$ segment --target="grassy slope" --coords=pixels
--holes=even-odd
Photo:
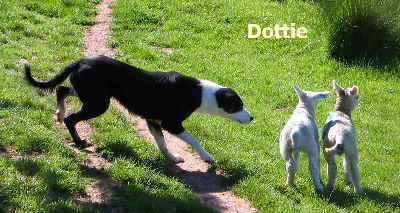
[[[109,208],[101,208],[95,204],[77,203],[73,200],[80,194],[93,177],[88,169],[79,165],[86,157],[63,147],[64,140],[70,138],[63,126],[56,126],[52,117],[55,105],[55,97],[39,96],[36,90],[30,87],[23,81],[21,70],[17,61],[24,57],[31,62],[33,75],[42,79],[48,79],[53,76],[65,65],[75,59],[83,56],[83,44],[81,39],[87,26],[94,23],[95,7],[96,1],[73,0],[55,1],[0,1],[0,24],[0,54],[1,58],[0,67],[0,148],[11,148],[18,155],[26,156],[21,160],[12,160],[0,155],[0,212],[108,212]],[[115,163],[103,174],[122,179],[123,199],[111,201],[110,207],[124,205],[127,212],[158,212],[166,207],[170,212],[179,211],[187,211],[194,206],[199,212],[210,211],[209,209],[201,205],[191,192],[175,179],[159,174],[155,167],[149,166],[118,158]],[[111,116],[117,112],[113,111],[103,117],[119,125],[119,130],[106,134],[111,127],[100,118],[96,120],[99,124],[97,133],[118,142],[124,136],[123,143],[132,138],[128,134],[134,130],[122,132],[128,128],[121,117],[117,120]],[[102,151],[111,161],[121,155],[113,149],[117,146],[103,146]],[[142,140],[142,145],[153,153],[157,152],[155,148]],[[167,161],[160,155],[155,155],[161,165]],[[102,138],[107,142],[107,138]]]
[[[399,109],[399,75],[394,73],[400,71],[399,66],[382,68],[364,67],[347,67],[328,57],[326,27],[322,22],[318,5],[307,1],[287,1],[283,2],[271,1],[182,1],[172,0],[164,2],[119,0],[114,9],[115,21],[113,46],[119,49],[120,59],[149,70],[168,70],[173,69],[182,73],[214,81],[233,88],[243,95],[246,105],[257,119],[250,125],[242,126],[223,119],[197,114],[184,124],[200,139],[202,143],[216,158],[220,167],[235,174],[233,189],[237,193],[250,199],[254,206],[265,212],[276,211],[299,212],[366,211],[371,212],[381,211],[388,212],[399,211],[399,144]],[[302,166],[297,178],[297,190],[288,188],[284,184],[285,177],[284,164],[279,155],[278,148],[278,134],[294,108],[298,100],[290,86],[295,83],[308,90],[331,90],[331,81],[335,79],[344,86],[358,85],[361,89],[361,107],[355,111],[353,117],[358,129],[362,179],[368,195],[361,197],[355,196],[351,189],[343,185],[342,165],[338,161],[339,173],[336,190],[326,199],[319,199],[314,193],[307,167],[306,157],[302,157]],[[266,26],[276,24],[293,23],[309,28],[308,39],[265,39],[251,40],[246,38],[248,23],[256,23]],[[334,97],[320,103],[317,114],[318,123],[323,124],[327,112],[333,108]],[[176,50],[171,54],[164,53],[153,46],[170,47]],[[325,178],[326,166],[323,162],[322,169]]]
[[[45,97],[39,98],[35,90],[27,86],[23,80],[18,61],[22,58],[28,59],[32,64],[35,76],[46,78],[50,77],[61,68],[62,64],[82,55],[82,43],[80,39],[85,26],[93,23],[94,9],[94,2],[76,0],[74,1],[64,1],[68,6],[59,1],[25,1],[0,1],[0,55],[1,59],[0,66],[0,148],[9,147],[15,150],[16,154],[30,156],[34,153],[40,153],[37,157],[18,160],[11,160],[5,157],[0,157],[0,210],[7,212],[69,211],[83,210],[82,206],[72,203],[72,196],[83,189],[89,178],[84,176],[77,163],[82,161],[82,157],[63,147],[63,134],[55,127],[51,112],[53,112],[55,103],[54,97]]]

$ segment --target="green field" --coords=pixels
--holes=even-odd
[[[227,184],[237,195],[248,198],[253,206],[261,212],[400,212],[400,147],[399,143],[400,101],[400,61],[396,60],[378,65],[366,63],[345,64],[330,57],[329,50],[330,25],[326,23],[321,5],[312,1],[247,1],[243,0],[227,1],[208,0],[204,1],[149,1],[118,0],[113,7],[114,22],[111,46],[117,49],[118,59],[148,70],[173,70],[202,79],[207,79],[232,88],[241,94],[247,107],[256,119],[249,125],[240,125],[224,119],[206,115],[194,115],[184,123],[185,127],[201,140],[203,146],[215,157],[217,166],[232,174]],[[107,212],[114,207],[123,206],[124,212],[210,212],[211,210],[200,203],[178,177],[165,167],[171,164],[153,145],[138,137],[136,131],[116,109],[112,108],[105,114],[90,121],[95,130],[90,139],[99,147],[97,151],[112,163],[102,174],[121,181],[121,197],[103,205],[76,202],[76,198],[83,192],[85,185],[94,180],[92,173],[80,165],[86,157],[63,147],[64,140],[71,140],[64,126],[56,125],[53,119],[55,96],[44,96],[25,84],[18,61],[24,57],[31,62],[33,76],[47,80],[72,60],[83,56],[83,34],[94,21],[96,0],[88,1],[83,0],[9,1],[0,0],[0,111],[0,149],[10,149],[25,158],[15,160],[0,155],[0,212]],[[358,133],[361,179],[367,194],[358,197],[350,187],[344,185],[342,167],[338,161],[338,177],[334,191],[321,198],[316,195],[307,167],[307,158],[303,155],[296,188],[290,188],[285,185],[284,163],[279,154],[278,135],[297,103],[297,98],[291,86],[296,83],[305,90],[331,90],[332,79],[347,87],[358,84],[361,94],[361,106],[352,113]],[[292,23],[309,29],[308,39],[247,39],[247,24],[258,24],[264,27]],[[334,95],[318,104],[317,120],[320,127],[336,101]],[[322,157],[322,176],[326,181],[326,165]],[[161,48],[170,48],[168,53]]]

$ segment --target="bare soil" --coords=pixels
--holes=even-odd
[[[216,209],[220,212],[227,213],[253,213],[258,211],[254,208],[252,208],[248,200],[238,197],[235,195],[225,187],[224,181],[227,177],[227,175],[223,170],[215,169],[209,164],[205,162],[196,154],[189,152],[190,148],[185,142],[163,130],[164,136],[169,150],[173,153],[178,154],[184,158],[185,162],[174,165],[172,169],[181,177],[183,182],[189,186],[198,196],[202,202]],[[128,112],[123,106],[114,101],[113,103],[125,116],[130,122],[134,124],[138,131],[140,136],[154,142],[154,140],[147,127],[145,120]]]

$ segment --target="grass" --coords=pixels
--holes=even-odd
[[[345,62],[356,62],[361,60],[374,63],[398,58],[400,55],[400,28],[398,12],[400,11],[400,4],[393,0],[377,1],[373,0],[368,2],[357,0],[340,0],[336,1],[321,1],[321,5],[324,10],[325,18],[327,21],[327,25],[331,27],[331,31],[328,39],[330,42],[330,52],[333,57]]]
[[[76,200],[84,191],[85,186],[96,179],[95,172],[81,165],[86,158],[85,154],[78,154],[63,146],[64,141],[71,139],[64,126],[56,125],[53,118],[55,106],[55,96],[42,95],[25,83],[18,62],[21,58],[27,58],[31,63],[33,75],[41,79],[48,79],[55,75],[64,66],[73,60],[83,56],[83,34],[94,21],[96,0],[88,1],[84,0],[42,1],[29,0],[25,1],[0,1],[0,24],[0,55],[2,59],[0,65],[0,150],[12,150],[12,158],[0,155],[0,212],[108,212],[113,208],[119,208],[126,212],[159,212],[165,208],[169,208],[165,212],[188,211],[195,207],[198,212],[212,212],[209,208],[201,205],[192,192],[171,175],[167,177],[156,170],[167,162],[161,155],[149,155],[157,151],[154,147],[143,141],[135,146],[129,145],[129,139],[138,140],[136,136],[129,136],[134,130],[121,121],[122,117],[117,120],[110,116],[117,113],[114,111],[97,120],[99,126],[96,130],[100,136],[93,136],[99,139],[100,151],[112,162],[112,166],[100,174],[118,179],[121,183],[121,193],[117,199],[113,199],[103,205],[81,202]],[[123,153],[124,145],[138,153],[142,161],[129,160],[133,157],[132,152]],[[125,125],[124,128],[108,134],[107,130],[113,128],[107,125],[113,123],[118,126]],[[155,165],[142,164],[153,160]]]
[[[84,175],[78,164],[85,158],[63,147],[63,140],[66,136],[54,124],[51,113],[54,109],[54,97],[39,97],[34,89],[28,87],[23,80],[18,61],[22,58],[28,59],[34,68],[36,77],[47,78],[57,72],[66,61],[82,56],[82,42],[80,38],[88,23],[93,23],[95,1],[77,1],[64,1],[65,5],[60,1],[41,1],[41,5],[34,1],[0,1],[0,24],[0,55],[1,59],[0,66],[0,148],[5,148],[13,150],[13,155],[22,156],[21,159],[12,160],[0,155],[0,209],[4,212],[59,212],[62,208],[64,212],[79,211],[85,209],[72,201],[74,195],[83,190],[85,184],[89,183],[90,178]],[[87,20],[80,22],[73,21],[74,19]]]
[[[115,23],[113,27],[114,38],[109,44],[118,49],[119,59],[149,70],[173,70],[203,79],[208,79],[235,89],[243,96],[246,106],[256,118],[252,124],[245,126],[220,118],[204,115],[195,115],[183,124],[201,140],[203,145],[217,159],[217,166],[234,175],[228,183],[236,194],[247,198],[262,212],[400,212],[399,179],[399,116],[399,62],[396,58],[387,65],[383,60],[380,66],[346,65],[330,57],[330,40],[331,26],[326,24],[321,3],[310,1],[243,1],[184,1],[170,0],[166,2],[118,0],[114,7]],[[91,120],[94,131],[91,140],[98,145],[98,152],[112,163],[100,174],[118,179],[122,184],[119,197],[103,205],[76,202],[75,198],[84,191],[84,186],[95,179],[93,173],[81,165],[86,157],[63,147],[63,142],[70,139],[63,126],[55,125],[52,117],[56,97],[42,96],[24,83],[17,61],[23,57],[31,61],[34,77],[48,79],[73,60],[83,55],[82,35],[93,22],[95,1],[74,0],[52,1],[0,1],[0,57],[0,149],[11,149],[24,158],[15,160],[0,155],[0,212],[103,212],[120,207],[126,212],[211,212],[212,210],[199,203],[191,191],[166,167],[170,162],[152,145],[140,138],[119,112],[112,108],[101,117]],[[361,90],[361,106],[352,114],[358,130],[362,182],[366,189],[366,196],[356,196],[351,188],[344,186],[342,168],[339,162],[339,176],[335,190],[321,199],[314,193],[305,157],[302,158],[301,168],[297,176],[297,188],[289,188],[284,184],[285,178],[284,163],[278,153],[278,134],[294,108],[297,99],[291,85],[295,83],[308,90],[330,90],[333,78],[344,86],[358,85]],[[248,23],[254,23],[266,26],[291,23],[309,28],[308,39],[246,39]],[[333,97],[319,103],[317,114],[318,124],[323,123],[334,102]],[[326,181],[326,164],[322,161],[323,176]],[[172,53],[163,52],[161,47],[170,48]]]
[[[399,61],[395,60],[390,66],[386,66],[383,60],[382,66],[370,67],[363,64],[351,66],[341,63],[330,57],[330,27],[324,21],[324,15],[320,4],[309,1],[199,1],[178,1],[172,0],[165,2],[119,0],[114,8],[115,23],[113,28],[114,38],[110,45],[117,48],[120,59],[134,65],[150,70],[175,70],[182,73],[204,79],[208,79],[233,88],[242,94],[246,105],[255,117],[254,122],[246,127],[223,119],[205,115],[195,115],[183,124],[199,138],[206,149],[212,153],[218,162],[218,166],[234,174],[232,190],[241,196],[249,198],[253,206],[265,212],[395,212],[400,210],[399,177],[398,117],[400,100],[396,95],[399,91]],[[361,89],[361,107],[354,112],[353,117],[357,127],[361,159],[360,164],[362,180],[367,192],[365,196],[356,196],[351,188],[344,186],[342,167],[339,161],[339,175],[335,190],[322,199],[314,193],[305,157],[302,158],[302,166],[297,178],[297,185],[295,189],[285,186],[284,161],[279,157],[278,138],[279,132],[295,107],[297,99],[291,85],[295,83],[308,90],[331,90],[331,82],[334,78],[344,86],[358,85]],[[246,39],[248,23],[255,23],[264,26],[273,26],[277,24],[294,23],[298,26],[308,27],[308,39]],[[325,121],[327,112],[333,109],[334,97],[320,102],[318,107],[317,119],[320,126]],[[173,53],[166,53],[156,47],[172,48]],[[326,164],[322,161],[323,176],[326,181]]]

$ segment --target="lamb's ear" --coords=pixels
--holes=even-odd
[[[357,86],[353,86],[349,91],[350,94],[354,96],[354,95],[358,95],[359,91],[359,88]]]
[[[293,88],[298,96],[299,97],[303,97],[305,94],[303,90],[299,87],[297,85],[293,85]]]
[[[334,80],[332,81],[333,87],[333,88],[336,92],[337,94],[341,96],[345,95],[345,91],[341,86],[337,84],[336,80]]]

